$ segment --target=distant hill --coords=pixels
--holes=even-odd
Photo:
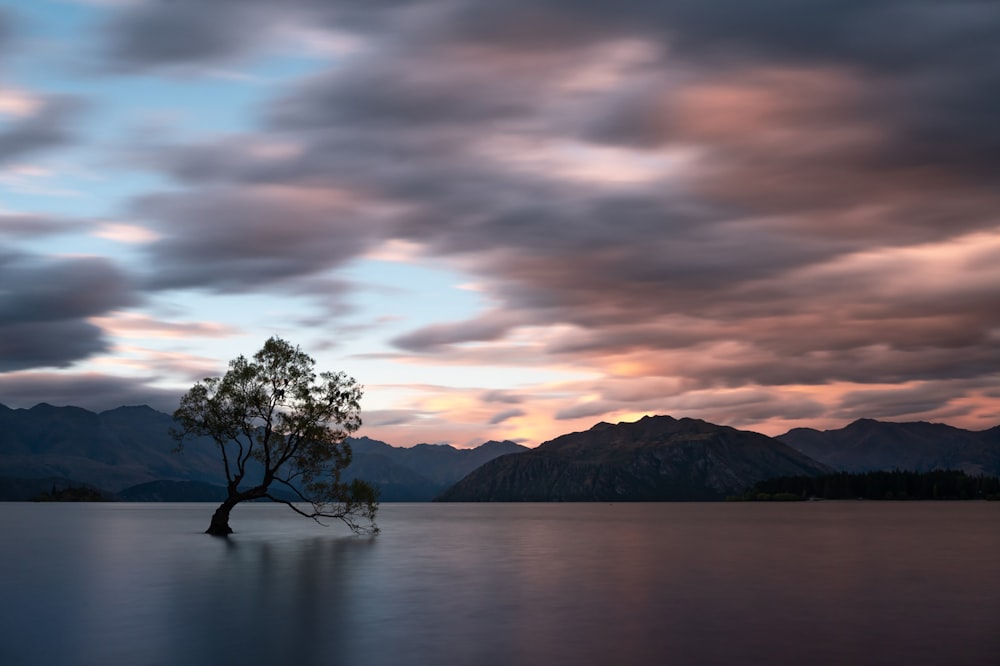
[[[510,441],[490,441],[472,449],[457,449],[449,445],[420,444],[410,448],[393,447],[383,442],[365,437],[351,440],[354,461],[346,471],[347,478],[358,477],[379,485],[383,501],[429,501],[460,479],[481,465],[499,456],[527,451],[527,448]]]
[[[502,456],[479,467],[440,496],[440,501],[622,501],[715,500],[738,494],[758,481],[777,476],[816,475],[829,472],[829,468],[765,435],[687,418],[678,420],[668,416],[644,417],[635,423],[600,423],[586,431],[561,436],[525,453]]]
[[[71,485],[95,487],[133,501],[216,501],[191,499],[195,497],[211,498],[225,482],[215,443],[206,438],[186,439],[182,454],[174,452],[178,443],[171,437],[172,416],[145,406],[129,406],[98,413],[75,407],[58,407],[43,403],[29,409],[11,409],[0,404],[0,476],[8,477],[10,493],[0,484],[0,500],[21,498],[24,493],[13,485],[17,479],[27,482],[22,486],[34,489],[38,479],[60,479]],[[381,487],[383,501],[428,501],[480,464],[499,455],[527,450],[514,442],[488,442],[474,449],[462,450],[449,446],[421,445],[411,448],[395,447],[366,437],[349,439],[355,458],[344,474],[348,480],[358,476]]]
[[[10,409],[0,404],[0,475],[25,478],[61,477],[88,484],[113,492],[141,483],[157,480],[191,480],[209,483],[221,483],[220,462],[210,440],[190,443],[182,454],[173,453],[178,443],[169,435],[173,417],[144,406],[122,407],[97,414],[77,407],[57,407],[42,403],[30,409]]]
[[[808,428],[793,429],[777,439],[811,457],[841,471],[858,472],[899,469],[920,472],[936,470],[960,470],[972,475],[1000,475],[1000,426],[984,431],[970,431],[943,424],[922,422],[897,423],[860,419],[841,429],[821,431]]]

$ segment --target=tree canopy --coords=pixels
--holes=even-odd
[[[346,437],[361,426],[360,410],[361,386],[352,378],[341,372],[315,372],[315,360],[285,340],[272,336],[250,360],[241,355],[231,361],[224,376],[199,380],[183,397],[173,416],[177,425],[174,434],[182,446],[188,436],[209,437],[217,445],[225,475],[228,496],[213,515],[207,534],[230,535],[229,514],[238,503],[250,500],[267,499],[287,505],[298,514],[318,521],[323,518],[338,518],[356,533],[376,533],[377,490],[363,480],[342,481],[342,473],[351,462],[352,452]]]

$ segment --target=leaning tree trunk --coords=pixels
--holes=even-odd
[[[217,508],[212,517],[210,525],[205,533],[216,536],[227,536],[233,532],[229,525],[229,518],[231,510],[240,500],[236,498],[229,497]]]

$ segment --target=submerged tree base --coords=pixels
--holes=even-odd
[[[227,536],[233,533],[229,525],[229,517],[232,506],[228,500],[218,507],[214,513],[209,528],[204,533],[215,536]]]

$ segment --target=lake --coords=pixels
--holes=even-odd
[[[226,540],[203,535],[213,504],[0,504],[0,664],[7,666],[277,664],[432,664],[436,665],[631,664],[723,665],[746,664],[1000,664],[1000,502],[814,502],[804,503],[533,504],[383,504],[378,537],[355,537],[338,522],[324,528],[275,504],[240,505],[231,516],[235,535]]]

